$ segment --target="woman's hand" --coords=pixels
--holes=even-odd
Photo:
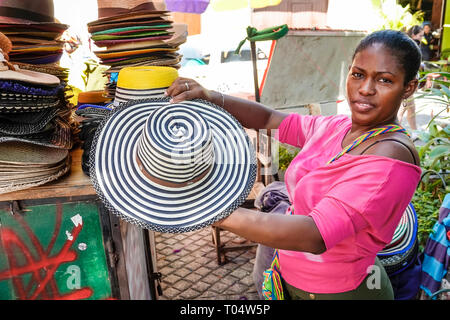
[[[197,99],[203,99],[211,102],[211,92],[199,84],[199,83],[192,79],[180,77],[178,77],[166,91],[166,95],[172,97],[169,103],[175,103],[187,100]]]

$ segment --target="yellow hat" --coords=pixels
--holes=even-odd
[[[138,66],[136,67],[126,67],[120,70],[118,77],[117,87],[125,89],[142,90],[165,88],[169,87],[178,76],[178,72],[176,68],[161,66]]]
[[[150,98],[164,98],[164,92],[174,81],[178,76],[178,72],[176,68],[161,66],[138,66],[136,67],[126,67],[120,70],[118,78],[113,106],[116,107],[120,104],[134,100],[138,100]]]

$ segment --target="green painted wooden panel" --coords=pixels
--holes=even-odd
[[[26,207],[23,214],[12,215],[8,210],[0,210],[0,299],[6,300],[27,299],[106,299],[111,297],[111,285],[103,242],[101,226],[99,216],[99,210],[95,202],[74,202],[37,205]]]
[[[448,2],[445,5],[444,19],[443,28],[441,51],[448,50],[450,49],[450,2],[446,1]]]

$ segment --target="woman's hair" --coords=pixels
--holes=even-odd
[[[382,31],[377,31],[370,34],[363,39],[361,41],[355,50],[352,60],[355,58],[356,54],[377,43],[383,45],[385,48],[390,49],[397,58],[405,73],[405,78],[404,83],[406,84],[417,76],[421,63],[421,52],[419,47],[406,33],[393,30],[380,30]]]
[[[422,27],[418,25],[414,25],[414,26],[410,28],[407,32],[408,36],[411,37],[412,37],[420,33],[423,29]]]

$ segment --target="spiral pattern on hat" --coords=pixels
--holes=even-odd
[[[147,120],[138,144],[137,154],[146,172],[158,179],[172,183],[184,183],[189,182],[204,173],[211,167],[214,157],[212,138],[212,132],[208,124],[198,111],[178,105],[169,105],[164,107],[159,108],[152,113]]]
[[[202,100],[186,101],[173,105],[183,110],[184,118],[188,114],[199,121],[203,118],[206,124],[198,131],[189,132],[186,137],[200,137],[195,139],[188,139],[208,146],[207,125],[212,136],[212,151],[214,158],[210,168],[204,176],[194,182],[181,187],[164,186],[148,178],[141,170],[137,160],[143,131],[146,127],[153,136],[176,136],[181,139],[181,115],[173,118],[166,116],[155,117],[154,124],[148,123],[149,117],[169,105],[169,98],[153,99],[130,102],[117,108],[102,122],[97,130],[90,157],[90,175],[94,188],[107,209],[121,218],[138,226],[160,232],[180,233],[193,231],[208,226],[217,221],[226,217],[244,202],[251,190],[256,179],[256,157],[252,144],[239,122],[227,112],[214,104]],[[158,141],[160,148],[167,147],[167,140]],[[158,163],[167,167],[165,160]]]

